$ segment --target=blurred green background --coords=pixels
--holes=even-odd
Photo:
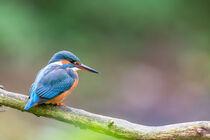
[[[83,71],[79,71],[80,80],[78,86],[73,93],[63,102],[70,106],[82,109],[99,114],[125,119],[135,123],[147,125],[163,125],[174,123],[201,120],[209,120],[210,116],[209,108],[210,104],[210,23],[209,9],[210,1],[206,0],[172,0],[168,1],[162,0],[94,0],[90,1],[84,0],[62,0],[58,1],[54,0],[21,0],[17,1],[13,0],[8,1],[0,0],[0,84],[4,85],[7,90],[23,93],[29,95],[29,89],[35,78],[39,70],[46,65],[51,56],[56,52],[62,50],[66,50],[71,51],[77,55],[83,63],[101,72],[100,76]],[[34,115],[11,109],[3,113],[0,113],[0,140],[33,140],[37,139],[42,140],[48,139],[55,140],[105,139],[116,139],[111,137],[100,134],[87,130],[81,130],[70,125],[60,122],[40,117],[39,118]]]

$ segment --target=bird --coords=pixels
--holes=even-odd
[[[31,107],[42,104],[52,104],[60,106],[66,105],[62,103],[61,102],[76,88],[79,79],[77,71],[79,70],[83,70],[95,73],[99,73],[99,72],[81,63],[80,59],[75,55],[71,52],[63,50],[58,52],[53,55],[46,66],[40,70],[35,79],[35,80],[30,89],[30,95],[26,105],[25,104],[24,110],[29,110]]]

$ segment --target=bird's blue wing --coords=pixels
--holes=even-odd
[[[59,95],[67,90],[71,88],[77,77],[74,73],[73,70],[60,67],[61,66],[57,65],[50,64],[43,68],[38,74],[35,81],[32,85],[31,89],[30,90],[30,97],[24,109],[25,110],[27,110],[37,103],[37,104],[41,104]]]
[[[71,88],[74,82],[74,78],[70,76],[66,70],[64,69],[54,69],[42,77],[37,85],[35,92],[38,96],[45,99],[45,101],[49,100],[55,97]]]

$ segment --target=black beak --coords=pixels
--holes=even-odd
[[[77,65],[78,68],[83,70],[95,73],[99,73],[99,72],[83,64],[79,64],[81,65]]]

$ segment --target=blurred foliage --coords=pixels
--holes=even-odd
[[[0,40],[2,51],[11,54],[15,51],[20,58],[25,59],[33,58],[30,55],[36,55],[41,52],[51,51],[55,52],[61,49],[70,49],[74,52],[85,52],[83,51],[97,52],[102,49],[107,51],[111,49],[113,51],[119,52],[141,53],[141,43],[145,40],[156,34],[176,35],[184,41],[191,40],[197,41],[191,44],[187,44],[190,46],[194,43],[198,43],[202,45],[198,48],[208,48],[210,31],[209,24],[209,1],[202,0],[202,2],[194,1],[186,1],[178,0],[166,1],[162,0],[156,1],[151,0],[145,1],[132,0],[130,1],[123,1],[119,0],[113,1],[99,1],[95,0],[91,1],[74,1],[70,0],[52,1],[2,1],[0,7],[0,15],[1,19],[0,24]],[[130,49],[126,49],[129,45]]]
[[[52,54],[60,50],[68,50],[73,52],[86,64],[100,71],[102,74],[98,76],[81,72],[79,86],[69,100],[72,105],[95,112],[131,120],[135,122],[154,125],[210,118],[210,114],[204,110],[209,106],[210,62],[210,19],[209,15],[210,11],[209,5],[210,1],[206,0],[172,0],[168,1],[162,0],[94,0],[90,1],[84,0],[62,0],[58,1],[54,0],[18,0],[0,0],[0,62],[1,66],[0,70],[1,84],[5,85],[7,89],[22,92],[28,94],[28,90],[38,70],[46,64]],[[12,111],[8,111],[2,117],[7,121],[0,120],[0,131],[0,139],[22,139],[49,139],[56,140],[62,137],[62,139],[112,139],[102,135],[96,134],[92,132],[65,127],[57,122],[45,120],[36,125],[40,121],[40,117],[34,121],[34,117],[29,114],[27,120],[25,114],[19,113]],[[13,119],[14,123],[3,123]],[[25,132],[29,135],[24,136]],[[13,125],[17,122],[17,126]],[[12,132],[11,136],[8,132]]]

